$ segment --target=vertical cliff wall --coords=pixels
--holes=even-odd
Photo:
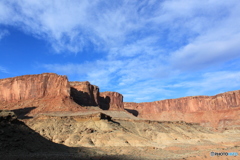
[[[112,92],[108,91],[106,92],[101,92],[100,95],[100,108],[104,110],[124,110],[123,101],[123,97],[120,93],[116,92]]]
[[[137,103],[129,102],[124,102],[124,108],[130,112],[137,111],[139,117],[147,119],[158,120],[181,120],[189,122],[193,122],[209,124],[211,126],[217,126],[220,121],[229,120],[233,120],[240,119],[236,115],[240,110],[240,90],[236,90],[238,91],[233,91],[220,94],[213,96],[200,96],[186,97],[175,99],[170,99],[152,102]]]
[[[99,90],[98,86],[93,85],[91,84],[87,81],[82,82],[74,81],[75,82],[70,82],[71,88],[71,96],[75,102],[79,104],[79,105],[90,106],[98,106],[99,104]]]
[[[79,105],[88,106],[97,106],[104,110],[124,110],[123,105],[123,97],[120,93],[107,91],[108,92],[101,92],[100,94],[98,86],[93,85],[91,84],[87,81],[81,82],[76,81],[74,82],[70,82],[71,90],[71,96],[75,102],[79,104]]]
[[[62,111],[79,110],[78,105],[71,100],[70,95],[70,86],[68,80],[66,76],[62,76],[52,73],[42,73],[44,74],[28,75],[21,76],[10,78],[4,79],[0,79],[0,109],[6,109],[13,110],[26,108],[35,108],[30,113],[36,113],[52,111]]]
[[[3,102],[9,102],[20,101],[34,98],[34,99],[46,97],[55,97],[60,95],[63,96],[69,96],[70,94],[70,87],[66,76],[60,76],[56,74],[50,73],[43,73],[45,74],[32,75],[28,75],[11,78],[4,79],[0,79],[0,101]]]

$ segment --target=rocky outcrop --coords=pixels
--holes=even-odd
[[[148,119],[161,120],[181,120],[189,122],[194,122],[207,124],[217,127],[219,122],[225,119],[236,119],[234,112],[238,112],[240,109],[240,90],[236,90],[238,91],[233,91],[220,94],[213,96],[200,96],[186,97],[175,99],[170,99],[152,102],[137,103],[127,102],[124,103],[124,108],[131,112],[136,111],[138,112],[138,116],[142,118]],[[222,113],[229,113],[227,116]]]
[[[98,86],[93,85],[88,82],[89,81],[81,82],[76,81],[74,82],[70,82],[71,90],[71,96],[76,103],[83,106],[100,106],[101,109],[106,110],[124,110],[123,105],[123,96],[119,93],[115,92],[111,92],[107,91],[108,92],[103,92],[99,93],[99,89]]]
[[[17,119],[17,118],[16,114],[12,111],[6,110],[0,110],[0,121],[3,122],[3,121],[7,122],[11,122]]]
[[[88,82],[88,81],[83,82],[73,81],[75,82],[70,82],[71,88],[71,96],[75,102],[79,104],[79,105],[90,106],[98,106],[99,104],[99,90],[98,86],[93,85]]]
[[[14,110],[21,109],[36,108],[30,111],[33,114],[44,112],[55,111],[72,111],[72,110],[76,111],[81,108],[71,99],[70,94],[70,86],[68,80],[66,76],[62,76],[52,73],[42,73],[44,74],[28,75],[21,76],[10,78],[0,80],[0,109]]]
[[[35,99],[39,98],[48,97],[65,96],[69,96],[70,92],[70,88],[67,77],[65,76],[60,76],[56,74],[50,73],[42,73],[44,74],[30,75],[20,76],[12,78],[2,79],[0,79],[0,101],[3,102],[12,102],[25,100],[30,99]]]
[[[123,97],[120,93],[116,92],[111,92],[107,91],[105,92],[101,92],[100,95],[100,108],[104,110],[124,110],[123,103]]]

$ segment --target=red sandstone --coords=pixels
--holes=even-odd
[[[152,102],[137,103],[129,102],[124,102],[124,108],[130,110],[134,111],[134,110],[138,112],[138,117],[142,118],[154,120],[172,120],[170,121],[178,120],[182,120],[188,122],[202,123],[202,125],[208,126],[212,126],[216,127],[221,124],[224,124],[224,121],[230,121],[233,125],[233,121],[240,123],[235,119],[239,119],[238,116],[240,112],[240,90],[236,90],[238,91],[233,91],[220,94],[213,96],[198,96],[186,97],[175,99],[170,99]]]
[[[83,82],[73,81],[75,82],[70,82],[71,88],[71,96],[73,97],[74,101],[78,103],[79,105],[90,106],[98,106],[99,104],[99,90],[98,86],[93,85],[88,82],[88,81]]]
[[[23,109],[31,108],[34,110],[28,111],[33,114],[46,112],[53,111],[77,111],[81,109],[70,97],[70,86],[68,80],[66,76],[60,76],[56,74],[50,73],[42,73],[44,74],[30,75],[18,76],[18,77],[3,79],[0,80],[0,109],[16,110]]]
[[[100,95],[100,107],[105,110],[124,110],[123,103],[123,97],[120,93],[116,92],[113,92],[107,91],[105,92],[101,92]]]

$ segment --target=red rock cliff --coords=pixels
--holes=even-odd
[[[28,75],[21,76],[10,78],[4,79],[0,79],[0,109],[6,109],[13,110],[27,108],[36,108],[30,113],[36,113],[52,111],[63,111],[78,110],[78,105],[70,99],[70,86],[68,80],[66,76],[60,76],[56,74],[52,73],[42,73],[44,74]]]
[[[123,97],[120,93],[116,92],[112,92],[106,91],[108,92],[101,92],[100,95],[100,107],[104,110],[124,110],[123,103]]]
[[[240,90],[236,90],[238,91],[233,91],[220,94],[213,96],[200,96],[186,97],[175,99],[170,99],[152,102],[137,103],[127,102],[124,103],[124,108],[131,112],[135,111],[139,117],[148,119],[157,120],[181,120],[189,122],[205,123],[205,124],[209,123],[210,126],[217,126],[221,120],[233,120],[240,119],[236,117],[236,113],[240,113]]]
[[[76,81],[74,82],[70,82],[71,88],[71,95],[75,102],[79,104],[79,105],[90,106],[98,106],[99,104],[99,90],[98,86],[93,85],[88,82],[89,81],[81,82]]]
[[[0,101],[3,102],[9,102],[20,101],[30,99],[34,99],[46,97],[55,97],[60,95],[63,96],[69,96],[70,94],[70,87],[66,76],[61,76],[51,73],[43,73],[45,74],[32,75],[28,75],[11,78],[3,79],[0,80]]]

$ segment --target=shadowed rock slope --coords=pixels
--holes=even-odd
[[[47,140],[37,133],[35,132],[24,124],[24,123],[17,120],[17,117],[13,112],[9,111],[0,111],[0,151],[1,159],[31,159],[31,156],[29,157],[25,155],[33,154],[31,155],[34,156],[34,153],[36,157],[45,159],[44,156],[40,156],[43,154],[49,154],[53,155],[49,157],[55,158],[54,157],[55,154],[61,155],[63,153],[68,154],[66,153],[70,153],[70,150],[65,146],[53,143],[52,142]]]
[[[140,159],[130,155],[119,154],[118,152],[109,152],[109,149],[105,150],[99,150],[95,148],[88,148],[80,146],[78,147],[68,147],[64,145],[55,143],[43,137],[38,133],[31,129],[24,123],[18,120],[16,115],[11,111],[4,110],[0,110],[0,159],[3,160],[50,160],[48,159],[55,160],[91,160],[89,159],[98,160],[109,160],[113,159],[120,160],[127,159],[125,160],[134,159]],[[72,130],[69,127],[68,132]],[[57,135],[59,133],[53,132]]]

